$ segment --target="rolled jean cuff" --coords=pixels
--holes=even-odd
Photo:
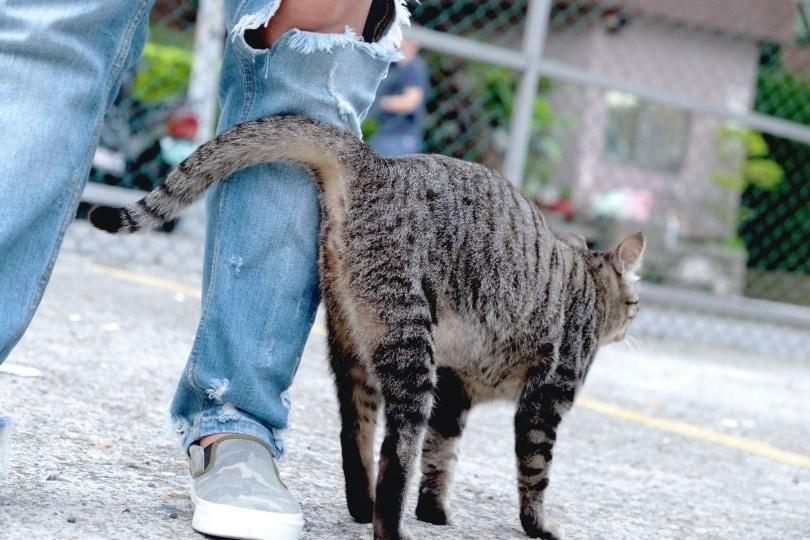
[[[198,416],[194,425],[178,427],[177,431],[180,436],[180,443],[187,452],[190,446],[208,435],[230,433],[237,433],[251,435],[266,443],[272,450],[275,458],[279,459],[283,456],[284,450],[283,439],[277,435],[276,431],[265,427],[261,423],[246,413],[237,410],[231,404],[225,404],[207,409]]]

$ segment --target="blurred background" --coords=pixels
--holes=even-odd
[[[609,247],[631,231],[643,230],[649,238],[644,275],[644,309],[634,333],[800,356],[810,351],[810,2],[793,0],[595,0],[427,1],[411,4],[414,24],[408,36],[422,46],[418,54],[427,69],[419,150],[475,161],[501,171],[543,209],[557,229],[579,232],[596,248]],[[201,141],[211,136],[216,120],[217,71],[224,34],[220,1],[159,0],[151,17],[151,39],[106,120],[79,218],[83,218],[89,203],[131,201],[154,186]],[[200,274],[204,217],[198,206],[159,233],[122,239],[101,235],[79,219],[68,235],[66,248],[103,264],[158,266],[195,276]],[[368,137],[381,127],[373,113],[363,128]]]

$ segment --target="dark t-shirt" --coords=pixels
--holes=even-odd
[[[428,68],[424,59],[418,55],[406,64],[396,64],[392,66],[388,75],[382,82],[378,91],[378,98],[371,115],[379,121],[378,135],[412,135],[421,140],[422,134],[422,126],[426,113],[424,99],[417,109],[413,113],[405,114],[395,114],[382,110],[379,105],[379,100],[387,96],[402,94],[406,88],[415,86],[421,88],[424,92],[426,97],[430,85]]]

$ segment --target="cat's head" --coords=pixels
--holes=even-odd
[[[605,314],[600,337],[603,344],[624,340],[628,328],[639,309],[639,296],[637,290],[638,274],[641,264],[646,242],[642,233],[637,233],[623,240],[614,250],[606,252],[601,255],[604,262],[600,266],[599,271],[606,286],[605,305]]]
[[[639,296],[637,290],[638,274],[641,264],[646,242],[642,233],[636,233],[623,240],[614,250],[602,252],[591,252],[593,267],[604,287],[605,312],[600,335],[600,343],[605,344],[623,340],[629,326],[639,309]],[[581,242],[568,238],[560,238],[568,243],[580,248],[584,245],[584,238]]]

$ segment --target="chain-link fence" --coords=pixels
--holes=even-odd
[[[644,333],[703,337],[707,341],[758,342],[806,355],[810,317],[802,306],[810,306],[810,2],[789,0],[519,0],[427,1],[411,4],[414,26],[409,36],[419,41],[430,75],[422,150],[480,162],[502,171],[541,207],[556,227],[582,233],[594,247],[610,246],[628,232],[645,230],[649,245],[645,266],[646,296],[656,311],[638,324]],[[159,1],[152,17],[152,36],[137,70],[130,77],[106,122],[92,182],[149,190],[192,147],[198,122],[186,105],[188,78],[193,66],[195,2]],[[136,251],[144,262],[160,261],[197,269],[201,255],[202,215],[182,218],[175,232],[121,240],[103,237],[82,226],[71,232],[69,246],[108,261],[127,262]],[[753,321],[730,332],[718,320],[732,316]],[[760,341],[758,330],[772,337]],[[786,329],[784,336],[768,324]]]

